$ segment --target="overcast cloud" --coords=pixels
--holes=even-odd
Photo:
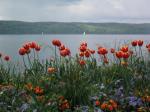
[[[32,21],[53,21],[72,22],[126,22],[143,23],[150,22],[150,0],[0,0],[0,20],[11,20]]]

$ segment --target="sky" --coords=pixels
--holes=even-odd
[[[134,23],[150,23],[150,0],[0,0],[0,20],[10,20],[29,21],[33,22],[42,21],[48,21],[67,22],[113,22]]]

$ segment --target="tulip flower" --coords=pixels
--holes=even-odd
[[[79,48],[81,52],[85,52],[87,50],[87,46],[80,46],[80,48]]]
[[[95,53],[95,50],[90,50],[90,53],[93,54]]]
[[[23,56],[24,55],[26,54],[27,50],[23,47],[19,49],[19,54]]]
[[[85,65],[86,64],[85,60],[80,60],[79,63],[81,66]]]
[[[80,57],[84,57],[84,52],[80,52],[79,55]]]
[[[113,48],[110,49],[111,53],[115,53],[115,49]]]
[[[108,105],[107,108],[111,111],[113,111],[113,106],[112,105]]]
[[[60,53],[61,56],[63,57],[67,56],[67,54],[66,50],[61,50]]]
[[[104,55],[108,53],[107,49],[102,47],[100,48],[98,48],[98,54]]]
[[[122,46],[120,50],[124,52],[128,52],[128,46],[123,46],[123,48]]]
[[[95,101],[95,106],[99,106],[100,105],[100,101],[98,100]]]
[[[23,45],[23,48],[27,50],[31,49],[30,48],[30,43],[27,43]]]
[[[84,55],[86,56],[84,57],[88,57],[86,58],[90,57],[90,53],[87,49],[87,51],[85,51]]]
[[[34,89],[34,92],[37,94],[43,94],[43,92],[44,90],[38,86],[37,85]]]
[[[38,53],[41,49],[42,48],[38,45],[36,45],[35,49]]]
[[[140,48],[143,44],[143,40],[138,40],[138,45]]]
[[[116,57],[120,59],[121,58],[123,57],[123,52],[122,51],[118,51],[117,53],[116,51]]]
[[[59,50],[64,50],[65,48],[64,44],[63,46],[62,44],[59,48]]]
[[[61,44],[60,40],[52,40],[52,44],[55,46],[60,47],[61,45]]]
[[[79,45],[82,46],[86,46],[87,48],[87,43],[85,42],[83,42]]]
[[[9,56],[5,56],[4,59],[5,61],[9,61],[10,59],[10,57]]]
[[[31,46],[29,47],[33,49],[36,48],[37,44],[36,42],[31,42],[29,45]]]
[[[50,74],[55,72],[57,70],[55,68],[51,67],[49,67],[47,71],[49,74],[50,72]]]
[[[131,42],[131,43],[133,47],[137,46],[138,42],[139,41],[135,40]]]
[[[122,57],[125,59],[129,58],[130,54],[128,52],[124,52]]]
[[[100,106],[102,110],[105,110],[107,108],[108,104],[106,103],[104,103]]]

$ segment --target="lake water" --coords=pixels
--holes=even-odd
[[[54,39],[58,39],[62,41],[66,46],[70,48],[73,55],[78,51],[79,46],[82,41],[86,41],[88,44],[89,48],[95,49],[96,50],[98,45],[100,45],[108,47],[115,47],[115,45],[119,46],[119,43],[126,43],[131,40],[137,39],[141,39],[145,41],[146,42],[150,42],[150,35],[86,35],[86,37],[83,37],[83,35],[0,35],[0,52],[4,54],[10,55],[12,58],[12,60],[17,60],[21,58],[18,53],[18,49],[23,43],[31,41],[35,41],[39,43],[39,44],[43,46],[42,49],[43,49],[40,54],[40,58],[43,59],[51,57],[53,53],[52,48],[51,50],[50,46],[52,47],[51,41]]]

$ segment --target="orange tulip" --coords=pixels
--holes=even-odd
[[[37,94],[43,94],[43,92],[44,90],[38,86],[37,85],[34,89],[34,92]]]
[[[106,109],[108,105],[105,103],[104,103],[99,107],[103,110]]]
[[[47,71],[49,74],[50,72],[50,74],[55,72],[57,70],[55,68],[51,67],[49,67]]]

